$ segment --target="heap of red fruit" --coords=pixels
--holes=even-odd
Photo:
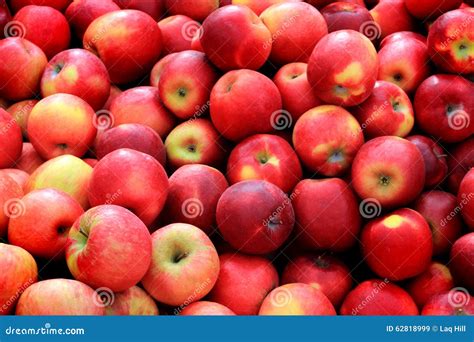
[[[348,0],[339,2],[328,0],[126,0],[0,0],[0,314],[35,315],[330,315],[474,315],[474,11],[471,0]]]

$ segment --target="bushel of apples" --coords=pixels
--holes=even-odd
[[[473,1],[449,0],[305,0],[152,0],[0,0],[0,315],[470,315],[474,313],[474,19]]]

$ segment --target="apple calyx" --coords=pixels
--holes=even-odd
[[[319,256],[313,259],[314,266],[315,264],[318,268],[325,269],[329,268],[330,264],[330,262],[329,261],[322,258],[322,256]]]
[[[390,185],[391,177],[386,175],[380,175],[379,178],[379,184],[383,186],[388,186]]]
[[[179,263],[182,260],[186,258],[189,254],[187,252],[177,253],[173,258],[173,262],[175,263]]]

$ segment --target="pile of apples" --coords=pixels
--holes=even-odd
[[[336,315],[441,315],[474,314],[474,15],[473,0],[382,0],[378,1],[282,0],[0,0],[0,257],[0,313],[23,315]]]

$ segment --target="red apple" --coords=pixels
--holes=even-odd
[[[98,295],[92,288],[76,280],[64,279],[51,279],[38,282],[27,288],[21,296],[16,309],[16,315],[40,316],[55,315],[53,316],[64,315],[80,315],[84,316],[95,315],[104,316],[104,309],[100,302]]]
[[[143,316],[158,315],[159,313],[158,307],[152,297],[148,295],[145,291],[137,286],[133,286],[123,292],[115,293],[112,300],[109,300],[111,304],[105,307],[105,314],[111,316],[125,315],[126,316]]]
[[[11,21],[12,17],[9,9],[6,3],[6,0],[2,0],[1,2],[0,0],[0,39],[6,38],[5,37],[5,26]]]
[[[268,133],[275,129],[286,129],[289,125],[282,127],[279,126],[279,120],[282,113],[281,109],[282,105],[281,100],[281,96],[275,84],[267,77],[255,71],[243,69],[228,72],[216,83],[211,93],[210,106],[210,110],[212,121],[217,130],[226,138],[233,141],[239,141],[251,135],[259,133]],[[287,121],[292,118],[286,117]],[[258,97],[254,96],[258,93]]]
[[[142,124],[150,127],[158,133],[163,140],[175,125],[175,119],[162,104],[159,95],[158,89],[154,87],[143,87],[130,88],[119,95],[112,101],[110,108],[111,116],[110,120],[111,126],[116,126],[127,123],[133,123]]]
[[[459,213],[459,209],[456,209],[458,203],[456,197],[450,193],[434,190],[422,194],[415,203],[413,208],[423,216],[429,225],[432,231],[433,245],[433,255],[447,254],[455,240],[460,236],[463,224]]]
[[[334,176],[341,175],[349,169],[357,152],[364,143],[364,138],[361,127],[355,118],[347,111],[341,107],[330,105],[323,105],[312,109],[302,115],[295,125],[293,133],[293,144],[298,155],[304,164],[312,171],[327,176]],[[317,130],[319,134],[313,134]]]
[[[169,223],[179,222],[191,224],[201,229],[209,235],[213,233],[216,228],[215,218],[217,203],[223,192],[227,189],[228,185],[227,181],[221,172],[206,165],[197,164],[182,166],[173,173],[169,180],[169,191],[166,203],[163,212],[164,220]]]
[[[210,60],[220,69],[226,71],[234,69],[248,69],[257,70],[264,64],[270,55],[272,38],[270,31],[252,10],[245,6],[228,5],[220,8],[211,13],[204,22],[202,27],[203,33],[200,39],[201,44],[204,51]]]
[[[470,316],[474,315],[474,297],[467,292],[462,291],[455,288],[448,292],[433,297],[426,303],[421,312],[422,315],[433,316]]]
[[[450,192],[456,195],[458,194],[459,187],[462,180],[468,171],[472,168],[474,168],[474,137],[470,137],[472,138],[467,139],[460,143],[450,150],[450,152],[448,155],[448,178],[447,185]]]
[[[159,215],[165,203],[168,192],[168,181],[166,173],[161,164],[155,159],[147,154],[126,148],[113,151],[100,160],[93,170],[90,182],[88,196],[91,206],[95,206],[103,204],[113,204],[125,207],[135,213],[146,225],[150,225]]]
[[[89,207],[88,194],[89,183],[92,173],[92,167],[79,158],[69,155],[64,155],[52,159],[46,162],[36,169],[31,175],[26,186],[26,193],[36,190],[51,188],[64,191],[78,201],[85,210]]]
[[[184,122],[177,126],[170,132],[165,141],[165,146],[167,153],[168,164],[173,168],[178,168],[184,165],[191,164],[204,164],[212,166],[219,166],[223,161],[226,155],[226,150],[225,143],[210,121],[207,119],[194,119],[189,121]]]
[[[409,294],[397,285],[390,283],[388,279],[383,280],[373,279],[361,283],[347,295],[343,303],[340,311],[341,315],[365,315],[376,316],[387,315],[391,316],[398,315],[418,315],[419,312],[415,303]]]
[[[154,21],[159,21],[165,14],[165,0],[154,0],[150,1],[136,0],[112,0],[116,3],[123,9],[134,9],[139,10],[148,14],[156,20]]]
[[[77,37],[82,41],[85,32],[88,26],[97,18],[109,12],[120,10],[120,8],[113,0],[104,0],[100,1],[92,0],[74,0],[67,8],[65,15],[71,27],[74,31]]]
[[[196,112],[201,108],[209,105],[209,101],[211,90],[218,78],[217,73],[206,57],[204,53],[196,51],[184,51],[178,53],[166,64],[161,73],[158,87],[160,98],[168,109],[180,119],[188,119],[196,115]]]
[[[266,295],[278,285],[279,280],[277,271],[270,261],[264,258],[256,256],[252,256],[236,253],[225,253],[220,256],[220,271],[218,279],[214,287],[209,295],[210,300],[224,305],[239,315],[256,315]]]
[[[474,271],[474,263],[472,262],[474,255],[474,233],[468,233],[460,238],[453,244],[450,255],[450,262],[449,266],[454,278],[456,284],[466,287],[471,293],[474,292],[474,279],[472,275]]]
[[[413,210],[404,208],[395,211],[380,218],[371,221],[362,229],[361,242],[362,248],[365,260],[371,269],[378,275],[387,279],[397,281],[403,280],[420,274],[428,268],[432,256],[433,246],[431,231],[428,224],[421,214]]]
[[[53,189],[44,189],[35,191],[29,193],[20,200],[24,208],[24,214],[20,216],[10,218],[8,230],[8,239],[11,244],[16,245],[23,248],[35,256],[48,259],[59,258],[63,256],[69,230],[79,216],[83,214],[83,209],[79,203],[69,195],[61,191]]]
[[[6,111],[4,109],[0,109],[0,169],[4,168],[8,168],[14,166],[21,156],[23,147],[22,138],[21,128],[13,117]]]
[[[234,248],[244,253],[255,254],[265,254],[275,251],[287,240],[293,228],[295,221],[295,216],[290,198],[278,187],[266,181],[258,180],[251,180],[237,183],[228,188],[218,201],[216,216],[218,227],[224,239]]]
[[[318,180],[306,179],[297,184],[292,195],[297,225],[296,223],[295,229],[300,238],[305,240],[307,244],[313,248],[320,249],[330,250],[338,252],[347,250],[355,244],[361,225],[361,218],[356,197],[346,182],[341,179],[335,178],[330,179]]]
[[[413,93],[418,87],[430,74],[431,70],[429,60],[428,48],[425,41],[418,37],[414,37],[407,32],[399,38],[395,36],[406,32],[400,32],[391,35],[384,39],[382,43],[381,48],[378,54],[380,67],[379,65],[378,79],[396,84],[408,93]]]
[[[403,31],[415,31],[416,22],[405,7],[405,0],[380,0],[375,7],[370,10],[370,13],[377,24],[378,25],[381,38],[383,38],[393,33]]]
[[[95,147],[96,155],[98,159],[102,159],[108,154],[118,149],[125,148],[136,150],[147,154],[153,157],[165,167],[166,161],[166,151],[163,143],[159,135],[151,128],[147,126],[139,124],[123,124],[107,130],[100,134],[96,140]]]
[[[305,254],[292,259],[287,265],[283,272],[281,282],[282,284],[299,283],[305,283],[323,292],[335,307],[339,307],[345,297],[352,287],[352,280],[349,269],[345,264],[335,257],[324,254]]]
[[[418,307],[423,308],[424,306],[432,297],[446,292],[453,288],[453,279],[449,270],[445,265],[436,262],[432,262],[429,268],[424,272],[409,282],[408,290]]]
[[[190,304],[183,309],[180,313],[181,316],[231,316],[236,314],[231,310],[225,306],[217,303],[206,301],[199,301]]]
[[[30,174],[31,174],[39,167],[45,162],[39,155],[36,151],[31,143],[23,143],[22,153],[15,165],[15,167]]]
[[[85,101],[96,111],[102,108],[109,96],[110,92],[110,82],[107,70],[100,59],[88,51],[81,49],[72,49],[70,50],[62,51],[51,59],[45,69],[41,81],[41,91],[43,98],[58,93],[65,93],[75,95],[81,98]]]
[[[0,173],[0,238],[4,237],[7,232],[8,223],[10,218],[19,216],[24,213],[24,206],[20,199],[23,197],[23,191],[21,186],[12,178],[5,173]]]
[[[7,315],[12,312],[20,296],[26,289],[37,281],[38,272],[37,265],[33,257],[28,252],[21,248],[16,246],[2,243],[0,243],[0,254],[3,256],[0,259],[0,266],[2,270],[0,277],[0,285],[2,289],[0,293],[0,315]]]
[[[309,4],[302,2],[283,2],[269,7],[260,14],[260,18],[272,35],[272,40],[265,42],[271,49],[270,60],[274,63],[281,65],[293,62],[307,62],[314,48],[320,39],[328,33],[327,26],[324,18],[318,10]]]
[[[439,184],[444,181],[448,173],[448,166],[445,151],[436,142],[429,138],[421,135],[414,135],[406,138],[407,140],[415,144],[421,153],[422,153],[425,165],[425,188],[431,188]]]
[[[199,300],[208,294],[217,280],[219,272],[219,258],[216,250],[211,241],[203,231],[192,225],[181,223],[176,223],[159,229],[152,234],[153,254],[151,265],[143,279],[142,283],[147,292],[157,300],[168,305],[178,306],[181,310],[189,304]]]
[[[435,1],[429,0],[405,0],[406,7],[410,14],[419,19],[435,18],[444,13],[458,8],[463,1],[461,0]]]
[[[39,91],[40,79],[47,62],[47,58],[43,52],[39,47],[27,40],[19,37],[13,37],[0,40],[0,54],[2,57],[2,62],[0,65],[0,96],[13,101],[27,99],[34,96]]]
[[[192,49],[191,45],[193,38],[196,34],[200,35],[202,31],[200,23],[184,15],[174,15],[163,19],[157,23],[161,31],[163,40],[163,49],[162,54],[167,55],[171,53],[179,52]]]
[[[29,5],[37,5],[48,6],[56,9],[59,11],[63,11],[69,4],[73,0],[13,0],[9,1],[12,11],[15,12],[19,11],[22,8]]]
[[[113,85],[111,85],[110,90],[110,92],[107,100],[103,107],[103,110],[109,111],[110,109],[111,103],[123,92],[117,86]]]
[[[472,230],[474,230],[474,168],[472,168],[466,175],[461,182],[458,195],[457,200],[459,204],[464,221],[468,226]]]
[[[308,62],[308,79],[316,95],[324,102],[337,105],[352,106],[360,104],[369,97],[376,82],[378,69],[378,59],[376,50],[370,40],[361,33],[351,30],[342,30],[340,31],[332,32],[321,39],[316,46]],[[345,47],[341,51],[341,46]],[[338,59],[333,57],[338,55]]]
[[[162,49],[161,34],[160,30],[154,19],[147,14],[143,12],[135,10],[122,10],[104,14],[93,21],[88,27],[84,35],[83,42],[84,48],[96,54],[102,60],[109,72],[111,81],[116,84],[123,84],[138,80],[148,73],[158,59]]]
[[[161,58],[153,67],[150,74],[150,85],[154,87],[158,88],[161,75],[165,67],[177,54],[178,53],[171,53]]]
[[[365,4],[364,0],[306,0],[306,2],[310,3],[310,4],[319,9],[321,9],[330,4],[337,1],[339,2],[352,3],[357,4],[361,6],[365,6]],[[368,5],[372,3],[370,2],[377,1],[379,0],[367,0]]]
[[[14,16],[13,21],[17,22],[22,28],[24,33],[21,37],[30,41],[42,49],[45,54],[49,59],[61,51],[67,49],[70,43],[70,29],[67,21],[63,14],[54,8],[47,6],[42,6],[30,5],[21,8]],[[46,20],[47,25],[43,25]]]
[[[278,287],[269,293],[262,303],[259,311],[259,315],[307,315],[311,316],[322,315],[329,316],[336,315],[336,312],[333,306],[327,297],[319,290],[309,285],[301,283],[294,283]]]
[[[27,130],[27,122],[30,114],[35,105],[40,101],[37,100],[24,100],[13,104],[6,109],[12,116],[21,128],[23,137],[28,139]]]
[[[407,204],[416,199],[423,189],[425,181],[425,169],[423,156],[416,146],[412,143],[404,139],[397,137],[386,136],[376,138],[368,142],[362,146],[355,158],[352,167],[352,184],[359,197],[365,200],[372,200],[379,206],[386,208],[400,207]]]
[[[43,99],[34,107],[29,116],[28,121],[28,136],[33,146],[40,156],[46,159],[50,159],[62,155],[68,154],[80,157],[84,155],[92,145],[97,133],[97,129],[94,125],[94,110],[82,99],[74,95],[59,93],[47,97]]]
[[[26,184],[29,178],[29,174],[24,171],[17,169],[9,168],[11,169],[1,169],[0,172],[12,178],[22,189],[26,189]]]
[[[291,121],[295,122],[307,111],[322,104],[321,100],[314,94],[307,78],[307,64],[303,63],[291,63],[282,67],[276,74],[273,79],[281,94],[283,107],[291,116]]]
[[[295,152],[287,141],[280,137],[273,135],[258,134],[250,137],[239,143],[232,151],[229,157],[227,165],[227,176],[231,184],[247,180],[265,180],[278,186],[286,193],[290,192],[294,187],[302,178],[302,171],[300,163]]]
[[[143,277],[147,271],[151,261],[152,247],[150,234],[146,226],[135,215],[125,208],[113,205],[102,205],[90,209],[77,219],[69,231],[66,249],[66,260],[72,275],[78,280],[96,288],[105,287],[115,292],[124,291],[137,284]]]
[[[472,74],[474,71],[474,57],[473,53],[474,45],[474,20],[471,19],[474,14],[474,8],[468,8],[454,10],[444,14],[437,19],[429,29],[428,40],[428,45],[431,57],[434,63],[441,69],[450,73],[463,74]]]
[[[202,0],[198,1],[188,0],[164,0],[165,6],[168,11],[173,15],[182,14],[192,18],[193,19],[198,21],[202,21],[210,14],[219,8],[219,1],[213,0]]]
[[[425,44],[425,46],[427,42],[427,38],[423,35],[419,33],[410,31],[400,31],[402,32],[397,32],[389,35],[382,40],[379,47],[380,49],[389,44],[405,40],[410,40],[414,39],[419,41]]]
[[[460,142],[474,134],[474,123],[471,123],[473,115],[474,101],[472,94],[474,90],[474,84],[462,77],[457,75],[433,75],[425,80],[419,87],[416,93],[414,104],[417,123],[422,130],[429,134],[449,143]]]
[[[341,2],[337,1],[330,4],[323,8],[321,12],[327,24],[329,33],[335,31],[349,29],[361,32],[368,37],[372,41],[380,38],[380,33],[368,9],[364,6],[358,4],[346,2]]]
[[[405,137],[412,131],[414,124],[414,116],[413,107],[410,99],[406,93],[398,86],[392,83],[384,81],[377,81],[372,93],[368,99],[354,109],[354,115],[362,126],[365,136],[370,138],[389,135],[394,136]]]

